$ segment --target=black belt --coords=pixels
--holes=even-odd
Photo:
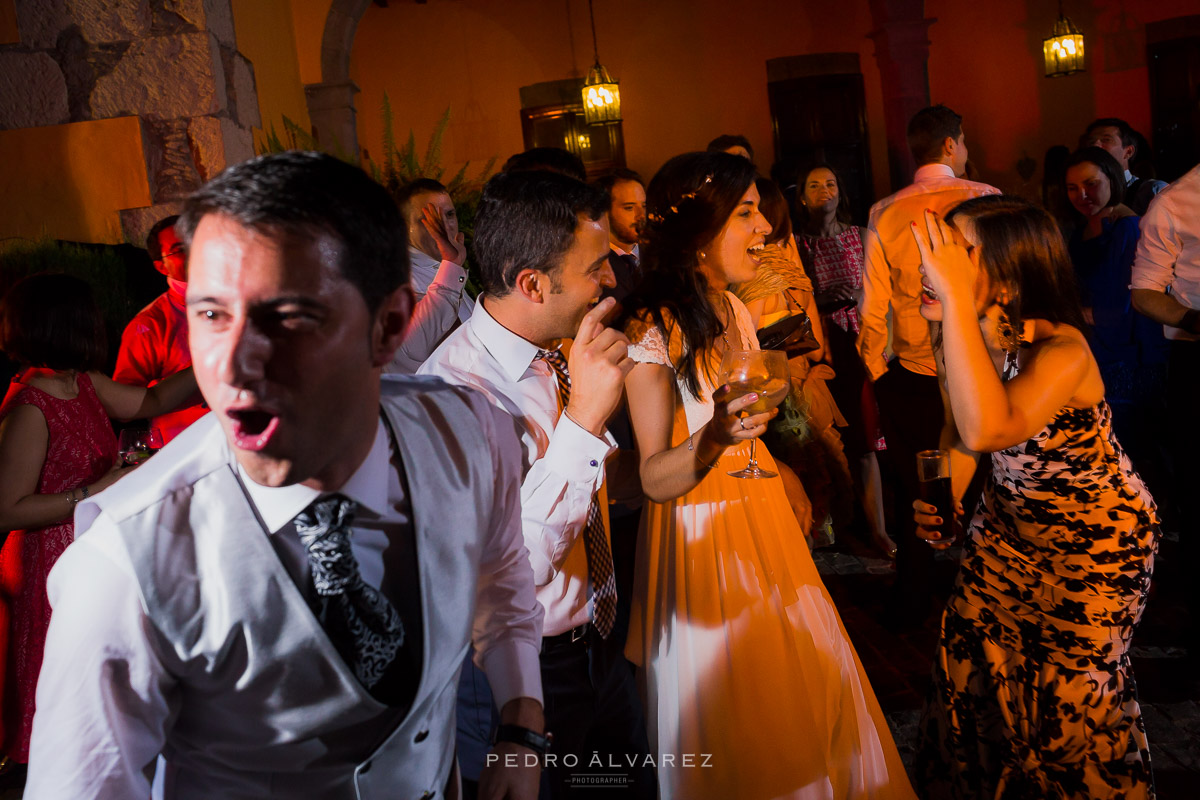
[[[548,648],[575,645],[585,642],[586,638],[592,627],[590,623],[584,623],[558,635],[544,637],[542,646],[543,650]]]

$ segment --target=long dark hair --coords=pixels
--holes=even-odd
[[[697,398],[700,394],[698,359],[725,330],[708,296],[709,284],[700,268],[698,253],[717,236],[755,179],[755,166],[745,158],[724,153],[695,153],[683,154],[670,159],[652,179],[647,190],[647,229],[642,261],[646,276],[641,292],[629,300],[628,311],[631,316],[649,316],[659,326],[665,328],[664,311],[670,314],[682,335],[684,347],[680,362],[674,365],[688,390]]]
[[[1086,163],[1095,165],[1104,174],[1110,185],[1110,198],[1105,207],[1115,207],[1121,203],[1126,189],[1126,182],[1124,176],[1124,171],[1119,162],[1107,151],[1097,146],[1088,146],[1080,149],[1070,155],[1064,165],[1062,181],[1065,190],[1067,172],[1071,167]],[[1076,216],[1082,218],[1081,214],[1071,206]]]
[[[965,218],[970,220],[980,244],[980,264],[992,282],[1014,287],[1009,294],[1009,302],[1003,308],[1016,328],[1023,319],[1042,319],[1052,323],[1069,325],[1083,332],[1089,330],[1083,313],[1073,268],[1057,225],[1047,212],[1016,196],[992,195],[970,199],[953,208],[945,218],[951,226]]]
[[[79,278],[62,274],[38,273],[16,282],[0,302],[0,349],[11,359],[23,367],[40,367],[58,370],[76,370],[81,372],[104,369],[107,355],[107,341],[103,318],[94,298],[92,287]]]

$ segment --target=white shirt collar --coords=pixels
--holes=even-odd
[[[496,320],[486,310],[482,295],[477,302],[470,320],[467,324],[483,346],[502,368],[509,380],[515,382],[521,379],[536,358],[541,348],[509,330]]]
[[[1134,175],[1132,174],[1130,170],[1126,169],[1124,172],[1124,176],[1127,186],[1132,183],[1135,179]]]
[[[620,246],[614,243],[610,239],[610,246],[611,250],[619,255],[631,255],[640,261],[640,250],[639,243],[635,243],[632,249],[628,251],[623,250]]]
[[[934,177],[948,177],[953,178],[957,177],[954,173],[953,168],[948,165],[941,163],[931,163],[920,166],[914,174],[914,182]]]
[[[383,420],[379,418],[374,441],[368,455],[338,492],[359,503],[359,513],[367,512],[383,517],[387,508],[387,491],[390,450],[387,432]],[[238,464],[238,473],[254,505],[271,534],[277,533],[323,493],[310,487],[299,484],[277,487],[268,487],[255,483]]]

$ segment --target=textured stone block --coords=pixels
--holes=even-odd
[[[203,183],[189,133],[189,120],[182,119],[155,121],[143,120],[146,158],[151,185],[153,202],[157,203],[184,198]]]
[[[0,130],[60,124],[69,121],[68,97],[65,79],[57,63],[47,53],[30,53],[3,51],[0,55]]]
[[[147,35],[150,31],[151,17],[149,0],[15,0],[17,19],[22,43],[36,49],[53,49],[60,34],[69,26],[77,26],[86,42],[95,44],[128,41]]]
[[[168,216],[181,213],[183,205],[183,201],[172,201],[139,208],[121,209],[119,214],[122,230],[126,240],[138,246],[143,246],[147,235],[155,223]]]
[[[134,42],[110,73],[99,78],[90,97],[90,106],[94,117],[101,118],[129,115],[142,115],[150,118],[167,119],[217,113],[227,106],[226,82],[216,39],[208,33],[189,33],[155,37]]]
[[[235,32],[231,0],[164,0],[163,11],[176,16],[182,21],[198,30],[211,32],[224,45],[235,46]]]
[[[195,117],[188,122],[188,138],[197,171],[202,182],[207,182],[227,167],[253,157],[253,145],[251,133],[226,117]]]
[[[243,128],[262,127],[261,117],[256,88],[254,71],[251,62],[238,52],[232,52],[225,64],[227,80],[227,95],[230,101],[230,110],[235,121]]]

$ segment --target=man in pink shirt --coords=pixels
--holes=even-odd
[[[154,225],[147,237],[147,250],[156,269],[166,277],[169,289],[137,314],[124,330],[113,380],[130,385],[149,386],[192,365],[184,301],[187,277],[186,252],[173,227],[178,216],[168,216]],[[165,444],[209,410],[202,404],[197,404],[154,418],[150,423],[161,430]]]
[[[862,326],[858,341],[859,352],[874,383],[882,430],[900,479],[897,501],[900,528],[897,543],[897,610],[917,623],[927,614],[934,551],[916,536],[910,505],[917,496],[915,453],[938,447],[944,416],[929,327],[919,311],[921,291],[920,260],[910,223],[922,220],[925,208],[943,215],[966,199],[1000,192],[991,186],[962,179],[968,156],[961,116],[939,104],[919,111],[910,121],[907,132],[908,143],[918,167],[913,183],[871,207],[866,243],[863,297],[860,308]],[[889,310],[892,356],[889,361]]]

